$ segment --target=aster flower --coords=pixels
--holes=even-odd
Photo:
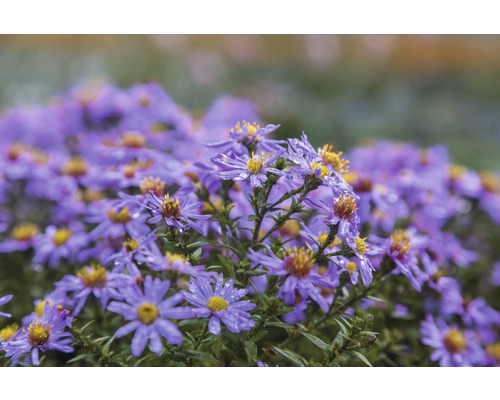
[[[117,201],[112,202],[104,201],[89,208],[89,213],[86,219],[88,222],[97,223],[98,225],[93,231],[89,233],[89,237],[93,239],[102,238],[109,238],[114,239],[126,236],[139,237],[146,234],[149,230],[145,222],[147,216],[138,211],[132,212],[128,207],[119,208],[114,206]]]
[[[14,295],[7,295],[0,298],[0,306],[1,306],[7,303],[11,300],[12,300],[13,296]],[[6,317],[9,318],[12,316],[10,314],[6,313],[0,311],[0,316]]]
[[[39,358],[40,352],[44,353],[50,350],[55,350],[70,354],[74,349],[71,345],[73,341],[73,335],[69,332],[65,331],[66,326],[67,312],[62,312],[55,307],[51,307],[48,303],[45,305],[43,314],[41,318],[34,320],[19,330],[8,340],[1,344],[1,348],[6,352],[5,357],[9,358],[12,357],[14,364],[27,354],[30,353],[32,363],[37,366],[39,365]]]
[[[311,250],[302,248],[289,248],[283,251],[282,258],[279,258],[273,253],[266,255],[260,252],[256,252],[250,249],[249,259],[254,263],[254,266],[261,265],[269,270],[270,274],[278,276],[286,277],[283,283],[280,287],[278,294],[287,304],[294,304],[297,292],[301,297],[313,299],[320,307],[323,311],[328,312],[328,303],[322,295],[320,290],[317,286],[330,289],[334,287],[322,277],[314,268],[314,258]]]
[[[379,250],[396,264],[396,268],[394,269],[394,273],[400,273],[406,276],[411,284],[417,291],[421,291],[421,279],[425,274],[418,268],[417,250],[421,245],[425,238],[416,234],[413,230],[395,230],[389,238],[384,240],[373,236],[371,237],[373,242],[382,241],[382,246]]]
[[[24,223],[26,224],[21,224],[14,227],[11,234],[11,239],[8,239],[0,243],[0,253],[4,253],[18,251],[24,251],[32,247],[34,242],[39,234],[39,228],[35,224],[29,223]]]
[[[355,197],[348,195],[341,195],[333,200],[332,206],[329,206],[320,200],[314,200],[307,197],[304,201],[305,203],[319,210],[322,215],[319,217],[327,224],[334,225],[338,225],[338,230],[337,237],[344,239],[355,239],[358,235],[358,229],[360,221],[357,212],[357,203]]]
[[[188,228],[192,228],[203,235],[204,231],[201,225],[195,221],[209,219],[210,215],[199,215],[200,203],[194,200],[191,196],[187,196],[180,200],[167,194],[162,198],[158,197],[152,192],[146,195],[148,203],[145,207],[152,211],[153,217],[147,221],[152,224],[156,224],[162,220],[167,226],[171,226],[177,229],[182,233]]]
[[[148,341],[150,350],[159,355],[162,351],[161,337],[165,338],[170,344],[177,345],[182,344],[182,334],[177,327],[170,319],[182,319],[195,317],[195,313],[191,307],[174,307],[183,300],[182,295],[178,293],[164,300],[171,283],[158,278],[154,279],[149,275],[144,279],[144,291],[140,290],[138,286],[134,286],[120,290],[125,302],[112,301],[108,307],[109,311],[123,315],[126,320],[130,321],[115,333],[116,338],[120,338],[134,331],[136,331],[131,343],[132,353],[135,357],[140,357]]]
[[[477,365],[483,357],[482,351],[481,347],[477,344],[473,334],[469,331],[465,331],[457,328],[448,326],[442,319],[438,319],[436,323],[432,316],[428,315],[421,325],[422,343],[435,349],[430,358],[433,361],[439,362],[441,366],[450,367]]]
[[[83,232],[79,232],[67,227],[59,228],[52,225],[46,228],[45,234],[40,235],[35,245],[35,254],[33,259],[33,263],[41,263],[48,262],[49,266],[54,267],[58,265],[61,259],[72,260],[79,251],[81,249],[88,243],[87,235]]]
[[[252,187],[260,187],[267,181],[269,172],[279,176],[283,176],[284,172],[274,168],[270,167],[276,160],[282,156],[282,152],[278,152],[268,158],[261,155],[255,154],[250,155],[245,147],[242,154],[234,154],[232,155],[220,154],[212,159],[213,163],[218,166],[217,174],[221,179],[238,181],[241,180],[247,180]]]
[[[263,128],[255,122],[251,123],[244,121],[242,123],[238,122],[235,127],[231,129],[230,134],[231,140],[222,141],[213,143],[205,144],[209,147],[215,148],[224,152],[229,150],[239,144],[247,146],[251,146],[255,149],[261,151],[274,152],[282,148],[279,145],[285,142],[266,138],[274,131],[281,126],[269,124]]]
[[[114,265],[113,272],[121,273],[125,268],[131,276],[136,277],[140,276],[141,274],[136,264],[136,262],[140,264],[144,262],[150,258],[151,254],[157,250],[155,230],[154,231],[136,240],[135,238],[130,238],[123,242],[121,250],[118,252],[114,253],[108,257],[105,263]]]
[[[249,329],[255,325],[248,312],[257,306],[248,300],[240,300],[248,293],[248,289],[239,289],[233,288],[233,280],[227,280],[224,284],[224,277],[220,273],[214,288],[208,280],[202,277],[192,278],[190,282],[186,284],[190,292],[183,291],[182,294],[187,301],[197,307],[195,310],[198,317],[205,318],[210,317],[208,325],[209,332],[218,336],[221,332],[221,320],[230,332],[237,333]]]
[[[93,265],[84,267],[75,275],[65,275],[61,281],[55,283],[58,290],[66,293],[73,292],[73,300],[77,303],[73,312],[74,316],[78,315],[85,304],[90,294],[93,294],[98,300],[99,298],[104,309],[111,298],[121,300],[122,296],[118,290],[130,286],[135,282],[133,278],[127,275],[120,273],[110,272],[100,265],[94,263]]]

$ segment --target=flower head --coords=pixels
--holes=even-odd
[[[154,279],[149,274],[144,281],[144,291],[136,285],[120,290],[124,302],[113,301],[109,304],[108,310],[122,315],[129,322],[118,330],[115,335],[118,339],[134,331],[136,332],[132,341],[132,354],[136,357],[140,357],[149,340],[149,349],[156,354],[161,354],[162,350],[161,337],[165,338],[170,344],[177,345],[182,344],[182,334],[174,323],[168,319],[180,319],[191,318],[196,315],[191,307],[174,307],[184,299],[179,293],[165,299],[165,295],[170,287],[170,282],[158,278]]]
[[[232,333],[238,333],[245,330],[249,330],[255,324],[248,312],[257,306],[248,300],[240,300],[248,293],[248,289],[237,289],[233,288],[233,281],[229,280],[224,283],[224,279],[222,274],[220,274],[214,288],[208,280],[202,277],[195,278],[193,277],[187,285],[189,292],[183,291],[184,298],[190,303],[197,307],[196,310],[197,316],[203,318],[210,318],[208,326],[209,332],[215,335],[219,335],[221,331],[221,320]]]

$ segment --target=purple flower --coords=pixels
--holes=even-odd
[[[93,265],[84,267],[76,275],[65,275],[61,281],[55,283],[58,290],[66,292],[74,292],[73,298],[76,302],[76,306],[73,315],[78,315],[85,304],[89,295],[93,294],[96,298],[100,299],[103,309],[104,309],[111,298],[118,299],[123,299],[118,289],[130,286],[134,283],[134,279],[127,275],[108,271],[103,267],[94,263]]]
[[[231,154],[233,155],[220,154],[212,159],[212,162],[219,167],[217,172],[220,179],[237,181],[242,180],[248,180],[252,187],[261,187],[268,179],[267,173],[272,173],[281,176],[285,173],[275,168],[269,166],[282,156],[282,152],[278,152],[267,158],[256,154],[249,155],[245,147],[243,154]]]
[[[39,365],[39,352],[45,353],[49,350],[55,350],[70,354],[74,349],[71,345],[73,341],[73,337],[71,333],[65,331],[68,315],[66,310],[61,310],[46,303],[42,317],[34,320],[20,330],[7,341],[2,343],[1,348],[6,352],[5,357],[12,357],[14,363],[18,363],[19,359],[28,353],[31,353],[31,360],[34,365]]]
[[[224,279],[222,274],[220,274],[214,288],[207,279],[200,277],[191,279],[187,286],[190,292],[183,291],[182,293],[186,300],[197,307],[196,312],[198,317],[205,318],[210,317],[208,328],[209,332],[218,336],[221,332],[221,320],[232,333],[238,333],[245,330],[249,330],[255,324],[248,312],[257,306],[248,300],[240,300],[248,293],[248,289],[239,289],[233,288],[233,281],[229,280],[224,283]]]
[[[152,191],[151,193],[146,195],[148,203],[145,207],[152,211],[153,217],[147,221],[152,224],[156,224],[162,220],[166,225],[174,227],[183,233],[188,228],[192,228],[203,235],[204,231],[201,225],[194,220],[203,220],[211,217],[208,215],[203,215],[199,214],[200,204],[191,197],[189,196],[185,197],[182,201],[175,197],[171,197],[168,193],[162,198],[157,197]]]
[[[435,349],[430,358],[433,361],[439,362],[441,366],[449,367],[478,365],[483,356],[481,347],[476,342],[473,334],[469,331],[461,330],[455,327],[449,327],[443,320],[439,319],[436,324],[433,317],[428,315],[421,325],[422,343]]]
[[[31,223],[28,223],[15,226],[12,231],[11,238],[0,243],[0,253],[7,253],[17,251],[24,251],[32,247],[35,241],[39,234],[39,230],[37,226]]]
[[[136,331],[131,344],[132,354],[139,358],[149,340],[149,350],[159,355],[162,351],[161,337],[165,338],[170,344],[177,345],[182,344],[182,334],[174,323],[167,319],[183,319],[195,317],[195,311],[190,307],[173,307],[183,300],[182,295],[178,293],[164,300],[171,283],[158,278],[154,279],[149,275],[144,279],[144,293],[136,286],[129,287],[121,290],[125,302],[111,302],[108,307],[109,311],[123,315],[126,320],[131,321],[116,331],[115,336],[119,338]]]
[[[14,296],[9,294],[9,295],[4,296],[0,298],[0,306],[1,306],[7,303],[11,300],[12,300],[13,297]],[[11,314],[5,313],[0,311],[0,316],[7,317],[7,318],[11,318]]]
[[[303,201],[311,206],[319,210],[323,214],[324,222],[331,225],[338,225],[338,230],[337,237],[344,239],[354,239],[358,236],[359,218],[357,214],[357,207],[356,198],[346,194],[347,195],[342,195],[334,199],[332,206],[326,205],[323,201],[319,200],[318,201],[307,198]]]
[[[74,259],[79,250],[85,246],[88,242],[87,235],[82,232],[76,232],[72,229],[68,228],[57,228],[51,225],[52,226],[47,227],[44,235],[40,235],[34,246],[35,248],[35,255],[33,259],[33,263],[41,263],[48,262],[49,266],[54,267],[58,265],[61,259],[65,259],[70,260]]]
[[[288,304],[294,304],[297,293],[303,298],[311,298],[320,306],[323,311],[328,312],[328,303],[322,295],[320,290],[317,286],[323,287],[329,289],[335,288],[315,271],[313,254],[311,249],[299,248],[289,248],[282,253],[283,259],[278,258],[273,252],[268,255],[250,250],[249,258],[256,265],[260,264],[269,270],[269,274],[286,277],[277,294]]]

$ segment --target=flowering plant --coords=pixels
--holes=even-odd
[[[498,248],[500,215],[500,180],[492,173],[479,174],[450,163],[445,149],[438,147],[422,150],[414,146],[384,142],[354,149],[348,158],[329,144],[315,149],[306,134],[279,140],[275,135],[285,128],[251,122],[259,118],[247,102],[223,97],[198,121],[179,107],[157,84],[143,84],[124,90],[109,86],[79,86],[48,107],[8,110],[0,119],[0,307],[0,355],[3,365],[34,365],[173,366],[288,366],[389,365],[497,366],[500,362],[500,315],[497,296],[500,268]]]

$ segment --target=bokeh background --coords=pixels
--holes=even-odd
[[[0,107],[4,109],[14,104],[30,104],[47,101],[76,83],[92,79],[110,81],[124,88],[138,82],[155,80],[161,83],[177,102],[201,115],[217,96],[224,94],[247,98],[255,103],[265,122],[283,124],[281,131],[284,136],[296,136],[304,129],[314,144],[332,142],[345,151],[355,145],[382,138],[401,141],[412,141],[420,145],[446,144],[454,161],[480,170],[500,168],[500,36],[336,36],[298,35],[286,36],[214,36],[210,35],[120,36],[83,35],[79,36],[0,36]]]

